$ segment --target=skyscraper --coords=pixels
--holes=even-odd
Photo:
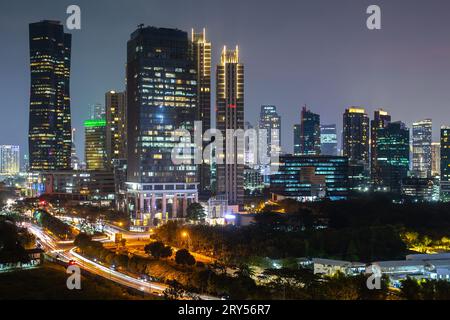
[[[198,101],[197,116],[196,120],[202,122],[203,133],[211,128],[211,49],[212,51],[211,43],[206,40],[206,31],[204,28],[201,33],[195,33],[193,29],[191,37],[194,61],[197,73],[197,97]],[[211,158],[203,159],[204,163],[198,166],[198,179],[200,191],[205,194],[209,194],[211,191]],[[210,142],[208,141],[203,141],[203,148]]]
[[[335,123],[330,125],[321,125],[321,155],[337,156],[337,132]]]
[[[299,124],[295,124],[294,127],[294,148],[293,153],[294,151],[294,155],[301,155],[301,148],[300,143],[301,143],[300,139],[301,135],[301,125]]]
[[[406,178],[408,173],[410,153],[409,148],[409,129],[401,122],[393,122],[386,125],[386,127],[377,129],[377,151],[377,165],[379,169],[377,172],[376,187],[381,190],[399,193],[401,185],[402,179]]]
[[[441,154],[441,146],[440,142],[433,142],[432,145],[432,175],[433,177],[437,176],[440,176]]]
[[[321,140],[320,119],[320,115],[314,113],[309,110],[304,106],[301,111],[300,132],[300,154],[305,155],[319,155],[321,151]]]
[[[20,150],[19,146],[11,145],[0,145],[0,175],[13,175],[19,173],[20,169]]]
[[[72,132],[71,157],[71,166],[73,170],[77,170],[80,169],[80,165],[76,150],[76,139],[75,141],[76,129],[74,128],[72,128]]]
[[[446,202],[450,201],[450,127],[444,126],[441,129],[441,166],[440,170],[441,170],[440,176],[441,184],[441,200]]]
[[[259,129],[266,130],[267,134],[267,155],[269,159],[272,154],[280,154],[281,150],[281,118],[277,112],[276,106],[268,105],[261,106],[259,125]]]
[[[217,128],[225,135],[227,130],[234,129],[232,130],[244,129],[244,67],[239,60],[239,51],[237,46],[235,50],[228,50],[225,46],[222,52],[220,63],[217,65],[216,84]],[[238,141],[239,137],[235,136],[226,140],[227,147],[224,148],[224,155],[217,155],[223,160],[223,164],[217,163],[217,188],[218,194],[223,194],[227,196],[230,205],[242,205],[244,200],[244,152],[243,148],[238,148],[239,145],[244,145],[243,141]]]
[[[107,169],[106,138],[106,122],[103,118],[103,120],[88,120],[84,122],[85,132],[85,158],[87,170],[94,170],[101,171]]]
[[[178,146],[180,136],[179,129],[183,128],[192,134],[195,120],[197,116],[197,80],[196,67],[192,57],[187,32],[175,29],[148,27],[141,25],[132,34],[128,42],[127,67],[127,157],[128,164],[127,176],[127,200],[132,222],[132,229],[142,231],[159,220],[185,217],[188,203],[197,200],[197,167],[193,164],[175,164],[172,160],[172,150]]]
[[[372,180],[377,184],[376,179],[379,175],[379,169],[377,163],[377,134],[378,130],[386,127],[391,121],[391,116],[384,110],[381,109],[374,112],[374,118],[371,122],[370,131],[371,131],[370,146],[371,160],[370,164]]]
[[[415,176],[421,178],[427,178],[431,177],[432,163],[432,152],[431,148],[432,140],[432,119],[426,119],[424,120],[413,123],[412,132],[413,161],[412,166],[412,171]]]
[[[105,106],[99,103],[96,103],[89,106],[89,116],[90,120],[100,120],[105,119],[105,115],[106,109],[105,111]]]
[[[343,155],[349,158],[350,162],[363,164],[367,171],[369,164],[369,119],[364,109],[356,107],[351,107],[345,110],[343,117]]]
[[[71,35],[64,33],[63,25],[56,21],[43,21],[29,24],[30,67],[31,73],[30,106],[29,121],[29,154],[30,170],[34,171],[51,170],[63,170],[71,168],[71,138],[70,81],[71,39]]]
[[[112,165],[114,160],[126,159],[126,139],[127,135],[126,128],[126,92],[120,92],[110,91],[105,94],[106,124],[106,150],[108,162],[108,166]]]

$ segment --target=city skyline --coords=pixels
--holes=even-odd
[[[300,9],[323,10],[321,17],[315,22],[305,18],[297,22],[281,23],[277,25],[285,34],[280,39],[273,37],[276,28],[269,28],[256,20],[252,26],[243,26],[245,19],[239,15],[231,28],[222,28],[226,21],[217,20],[217,14],[205,14],[212,5],[201,1],[196,2],[197,13],[187,7],[186,15],[179,15],[155,17],[147,8],[152,8],[157,12],[167,12],[167,6],[158,2],[155,6],[135,0],[128,16],[123,16],[123,21],[113,25],[105,25],[103,18],[94,21],[90,18],[102,10],[104,18],[114,16],[117,9],[126,5],[120,2],[109,6],[79,1],[83,16],[82,30],[72,32],[73,42],[71,90],[73,126],[79,133],[77,149],[79,158],[83,160],[83,121],[88,118],[89,106],[103,100],[104,93],[110,90],[124,90],[125,45],[128,35],[139,23],[161,27],[175,27],[188,32],[193,28],[200,30],[205,27],[213,48],[212,65],[217,64],[222,44],[239,44],[243,63],[247,65],[246,88],[246,120],[256,125],[260,106],[267,104],[278,105],[280,116],[284,118],[282,147],[284,151],[291,152],[293,145],[292,130],[299,107],[305,103],[323,117],[322,123],[337,123],[339,141],[342,128],[339,120],[344,109],[352,105],[364,107],[369,115],[377,108],[389,110],[393,118],[403,120],[410,128],[413,122],[426,118],[434,119],[433,141],[438,141],[440,125],[446,125],[450,116],[446,103],[449,99],[443,85],[450,76],[450,65],[445,59],[448,52],[444,36],[448,27],[440,17],[440,13],[448,4],[429,3],[412,25],[405,29],[403,23],[393,24],[395,18],[407,20],[422,5],[416,2],[410,9],[402,7],[400,2],[392,5],[380,0],[380,5],[383,9],[383,29],[372,33],[365,28],[365,5],[347,1],[339,8],[327,3],[326,9],[319,4],[286,2],[286,9],[274,11],[271,4],[263,4],[261,9],[262,18],[270,11],[278,18],[288,18],[287,8],[301,13]],[[24,13],[24,5],[12,5],[12,12],[0,22],[14,27],[1,29],[11,50],[1,53],[3,61],[10,61],[0,79],[2,87],[6,88],[5,103],[14,107],[4,113],[19,118],[26,117],[28,105],[29,72],[27,62],[26,37],[28,23],[48,19],[66,20],[65,5],[43,1],[32,14]],[[0,143],[21,145],[23,155],[28,154],[26,143],[26,123],[20,123],[12,127],[5,116],[2,120],[3,129],[12,133],[0,139]],[[299,58],[285,52],[290,50],[276,51],[283,63],[276,61],[267,62],[279,40],[288,37],[299,41],[289,41],[286,46],[309,45]],[[312,57],[322,45],[309,36],[315,33],[323,35],[330,45],[338,50],[332,54],[320,54],[316,61],[323,62],[321,67],[311,62]],[[353,28],[354,39],[347,50],[344,45],[349,27]],[[265,48],[259,38],[250,37],[265,32],[267,43],[276,45]],[[341,25],[344,30],[327,32],[329,24]],[[93,43],[92,33],[104,36],[100,42],[103,46]],[[393,45],[394,41],[407,31],[409,42],[401,41]],[[253,2],[239,5],[243,13],[248,12]],[[281,75],[292,84],[285,86],[278,84]],[[351,57],[346,57],[346,51],[361,46]],[[85,73],[95,69],[95,75],[86,80]],[[212,7],[228,10],[224,3],[219,3]],[[330,19],[332,8],[340,18]],[[422,75],[414,80],[407,79],[418,72]],[[108,59],[96,59],[107,52]],[[424,41],[423,36],[431,33],[435,34]],[[426,22],[433,18],[434,24],[425,26]],[[433,72],[433,79],[422,77]],[[309,32],[301,31],[300,26],[306,26]],[[325,87],[330,88],[325,95],[321,93]],[[294,69],[300,76],[293,78]],[[134,14],[136,9],[142,9],[140,14]],[[17,30],[6,34],[4,30]]]

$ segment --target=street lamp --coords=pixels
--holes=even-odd
[[[183,238],[187,238],[188,245],[188,249],[190,252],[190,237],[188,232],[184,231],[183,231],[181,235]]]

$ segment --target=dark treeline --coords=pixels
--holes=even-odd
[[[29,261],[29,258],[26,252],[26,248],[34,246],[34,237],[30,234],[24,229],[17,227],[13,220],[5,217],[0,217],[0,263],[13,263],[20,262],[25,263]]]
[[[47,212],[43,210],[39,210],[34,213],[34,217],[40,226],[47,229],[52,233],[61,239],[68,239],[73,238],[74,235],[71,227],[63,222],[59,219],[53,216]]]
[[[190,250],[212,256],[226,263],[240,264],[247,263],[254,257],[268,257],[274,259],[297,257],[319,257],[368,262],[379,260],[403,258],[406,252],[406,247],[399,235],[399,230],[392,226],[370,226],[357,228],[308,230],[298,229],[289,231],[290,227],[283,228],[284,216],[272,214],[260,214],[253,225],[244,227],[192,225],[182,226],[174,222],[170,222],[156,230],[155,235],[158,239],[173,246],[179,246],[186,245],[186,240],[180,235],[185,229],[190,235]]]

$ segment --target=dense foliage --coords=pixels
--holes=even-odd
[[[73,232],[70,226],[66,224],[59,219],[53,216],[44,210],[40,210],[35,212],[34,216],[39,225],[47,229],[52,233],[61,239],[66,239],[73,238]]]
[[[15,223],[11,220],[7,218],[0,217],[0,263],[28,262],[29,259],[25,249],[34,246],[35,238],[24,229],[17,227]]]

